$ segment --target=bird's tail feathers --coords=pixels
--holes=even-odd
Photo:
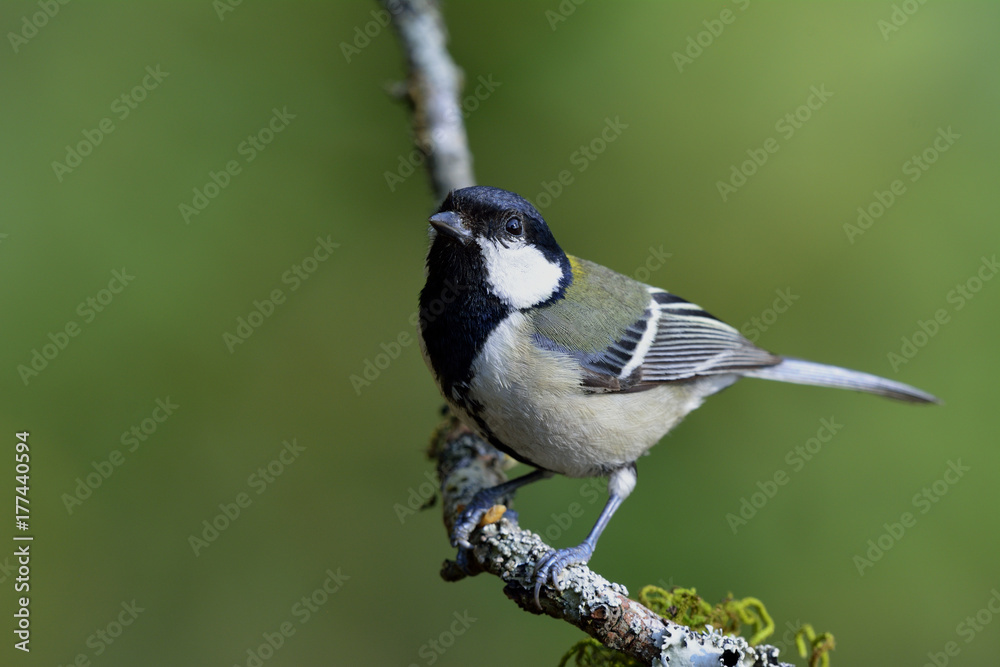
[[[745,376],[793,383],[849,389],[876,394],[899,400],[917,403],[941,403],[935,396],[906,384],[859,371],[787,357],[777,365],[759,368],[743,372]]]

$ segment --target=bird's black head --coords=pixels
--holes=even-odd
[[[511,309],[520,309],[533,307],[560,296],[571,279],[570,264],[541,215],[530,202],[511,192],[486,186],[476,186],[452,191],[443,202],[438,212],[430,217],[432,244],[428,257],[428,273],[442,272],[450,274],[453,280],[479,283]]]
[[[427,258],[427,280],[420,296],[420,327],[426,358],[445,397],[465,406],[464,389],[472,377],[474,360],[493,331],[512,313],[561,298],[573,277],[568,259],[556,242],[539,212],[527,201],[514,193],[490,187],[469,187],[451,192],[431,219],[431,245]]]

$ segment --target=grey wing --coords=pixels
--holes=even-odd
[[[584,372],[582,385],[596,392],[643,391],[664,382],[673,382],[702,376],[744,372],[781,363],[782,358],[756,347],[735,329],[707,313],[698,306],[672,294],[650,287],[650,302],[642,318],[621,332],[621,336],[597,353],[573,353]],[[536,344],[543,348],[570,353],[544,337],[536,336]]]
[[[647,390],[665,383],[683,381],[701,377],[734,374],[780,381],[857,390],[917,403],[936,403],[941,402],[931,394],[902,383],[861,372],[802,360],[779,357],[759,348],[733,328],[709,314],[696,305],[662,290],[648,287],[650,300],[642,316],[629,326],[618,329],[618,339],[608,339],[607,345],[594,352],[571,351],[544,336],[536,334],[536,344],[540,347],[574,357],[583,371],[581,384],[591,392],[633,392]],[[716,390],[729,383],[713,384]]]
[[[672,294],[659,290],[650,290],[658,318],[655,323],[655,332],[641,363],[641,383],[671,382],[701,376],[744,372],[754,369],[779,364],[783,359],[757,347],[732,327],[709,314],[696,305]]]

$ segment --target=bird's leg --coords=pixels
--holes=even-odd
[[[536,605],[540,609],[539,594],[542,586],[548,582],[558,590],[558,576],[570,564],[586,564],[593,555],[598,540],[614,513],[635,487],[637,481],[635,463],[611,472],[608,484],[609,498],[594,526],[584,541],[578,546],[552,551],[545,555],[536,565],[534,572],[535,585],[534,594]]]
[[[519,488],[533,482],[551,477],[553,473],[547,470],[539,469],[525,475],[492,487],[481,490],[475,494],[458,518],[452,529],[451,538],[452,545],[461,549],[471,549],[470,536],[477,527],[484,513],[497,504],[497,501],[510,494]]]

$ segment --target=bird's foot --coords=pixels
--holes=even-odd
[[[537,608],[541,609],[539,594],[542,586],[548,583],[558,591],[558,577],[567,566],[574,564],[584,564],[588,563],[593,554],[594,549],[589,543],[585,542],[574,547],[550,551],[536,563],[533,577],[535,581],[534,596]]]
[[[510,510],[497,513],[495,517],[489,515],[491,510],[495,507],[505,507],[497,502],[506,494],[502,492],[498,493],[492,488],[478,491],[459,516],[451,531],[451,544],[455,547],[467,550],[473,548],[470,539],[473,532],[482,524],[488,525],[497,521],[505,515],[516,520],[516,514]]]

